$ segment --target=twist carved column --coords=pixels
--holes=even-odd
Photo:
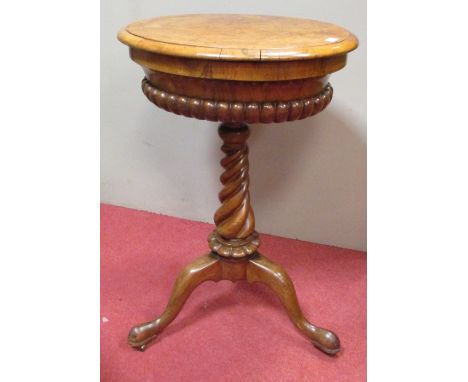
[[[220,205],[214,216],[215,228],[208,238],[210,252],[187,265],[177,277],[166,307],[158,317],[133,327],[128,334],[128,342],[132,347],[143,350],[174,320],[188,298],[198,285],[207,281],[246,280],[250,283],[260,282],[268,286],[278,296],[294,326],[317,347],[331,356],[340,351],[340,340],[333,332],[315,325],[308,321],[301,310],[292,281],[283,268],[258,252],[260,242],[255,227],[255,220],[249,193],[248,124],[268,124],[305,119],[323,111],[332,100],[333,90],[328,81],[331,74],[345,67],[348,53],[357,47],[358,41],[352,33],[336,25],[311,20],[259,15],[215,15],[167,16],[134,22],[120,31],[118,37],[120,41],[129,46],[130,58],[144,68],[145,76],[142,82],[143,94],[156,106],[177,115],[222,123],[218,131],[223,143],[221,148],[225,156],[220,162],[224,170],[221,176],[222,189],[219,195]]]
[[[240,258],[253,254],[259,246],[259,240],[258,235],[255,231],[255,217],[250,203],[249,186],[249,175],[248,148],[246,141],[249,136],[249,127],[244,124],[225,123],[220,125],[218,132],[223,141],[221,149],[226,155],[220,162],[225,171],[220,178],[223,188],[219,194],[219,199],[222,204],[215,213],[214,218],[216,228],[208,237],[209,245],[213,252],[225,257]]]
[[[249,136],[249,127],[245,124],[229,122],[220,125],[218,132],[223,141],[221,149],[226,155],[220,162],[224,170],[220,178],[223,188],[219,194],[220,206],[213,217],[217,228],[209,235],[208,241],[212,252],[197,259],[186,266],[177,279],[165,310],[161,315],[153,320],[136,326],[131,329],[128,336],[128,344],[140,350],[145,350],[148,343],[156,338],[175,318],[194,289],[203,282],[209,281],[232,280],[230,281],[246,280],[250,283],[260,282],[270,287],[279,298],[291,320],[298,330],[310,339],[315,346],[328,354],[336,354],[340,349],[340,339],[331,331],[314,325],[305,318],[299,305],[293,283],[283,268],[269,260],[258,252],[259,239],[255,229],[255,219],[249,196],[249,169],[247,140]]]

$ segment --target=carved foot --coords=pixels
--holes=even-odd
[[[340,351],[340,342],[337,336],[331,331],[312,325],[304,316],[300,308],[292,281],[281,266],[269,260],[263,256],[258,254],[250,259],[247,269],[247,279],[250,283],[255,282],[261,282],[267,285],[276,293],[287,312],[289,317],[298,329],[302,333],[309,338],[316,347],[328,354],[333,355]]]
[[[156,338],[158,334],[164,330],[176,317],[182,308],[185,302],[195,288],[202,283],[209,280],[218,281],[222,278],[222,271],[219,262],[219,256],[208,254],[197,259],[185,267],[178,277],[175,283],[168,303],[162,315],[154,320],[134,327],[130,331],[128,337],[128,343],[133,347],[137,348],[141,351],[145,350],[146,344]]]

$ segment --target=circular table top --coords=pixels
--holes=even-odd
[[[355,49],[358,44],[356,37],[345,29],[333,24],[306,19],[274,16],[227,14],[194,14],[162,17],[134,22],[119,32],[119,40],[132,48],[164,55],[209,60],[234,61],[285,61],[308,60],[343,55]]]

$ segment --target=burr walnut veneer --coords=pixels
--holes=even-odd
[[[329,354],[336,354],[340,349],[339,339],[334,333],[311,324],[302,314],[292,282],[284,269],[259,253],[260,239],[255,230],[255,219],[249,196],[248,147],[246,142],[249,135],[248,123],[276,123],[307,118],[323,110],[331,102],[333,90],[328,81],[328,75],[346,66],[346,54],[357,47],[357,39],[348,31],[332,24],[295,18],[249,15],[182,15],[138,21],[121,30],[118,35],[119,40],[130,47],[130,58],[143,67],[145,74],[142,84],[143,92],[151,102],[167,111],[188,117],[222,122],[217,131],[223,142],[221,149],[225,155],[221,162],[224,171],[221,177],[222,189],[219,195],[221,205],[214,215],[215,229],[207,238],[211,252],[188,264],[177,279],[167,306],[161,316],[152,321],[136,326],[130,330],[128,341],[130,345],[141,350],[175,318],[192,291],[201,283],[210,280],[243,280],[265,283],[277,294],[292,322],[316,347]]]

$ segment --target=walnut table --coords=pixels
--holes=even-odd
[[[207,280],[244,280],[265,283],[277,294],[294,325],[317,347],[328,354],[336,354],[340,349],[339,339],[333,332],[311,324],[303,315],[291,280],[284,269],[259,253],[260,239],[255,230],[255,219],[249,196],[248,149],[246,142],[249,135],[248,123],[275,123],[304,119],[320,112],[331,102],[333,91],[328,81],[329,74],[345,67],[347,54],[358,46],[357,39],[348,31],[335,25],[311,20],[282,17],[247,15],[184,15],[150,19],[133,23],[120,31],[117,38],[130,47],[130,58],[143,67],[145,74],[142,84],[143,92],[151,102],[169,112],[188,117],[221,122],[218,132],[223,142],[221,149],[226,156],[220,161],[224,171],[220,179],[223,187],[219,195],[221,205],[214,215],[215,229],[208,237],[210,252],[187,265],[177,278],[167,306],[160,317],[132,328],[128,337],[129,344],[141,350],[173,321],[194,289]]]

